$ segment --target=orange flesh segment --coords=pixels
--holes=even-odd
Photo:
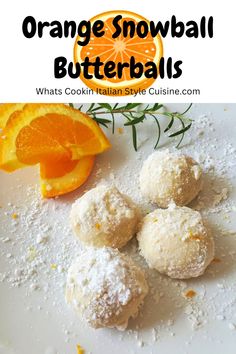
[[[31,126],[25,126],[20,132],[17,137],[15,144],[16,148],[16,155],[19,161],[25,164],[32,165],[36,164],[40,162],[49,162],[65,159],[69,159],[72,155],[62,147],[59,142],[41,132],[40,130],[35,129]]]
[[[47,164],[43,163],[40,164],[40,173],[41,177],[45,179],[56,178],[61,177],[70,172],[75,168],[78,163],[78,161],[66,160],[64,161],[57,161],[59,162],[51,161],[53,162]]]
[[[69,149],[73,145],[85,145],[87,141],[93,139],[94,135],[88,127],[79,122],[74,122],[70,117],[56,114],[47,114],[47,115],[36,118],[29,125],[22,128],[17,137],[16,142],[16,151],[18,160],[26,164],[35,164],[39,162],[54,160],[59,158],[64,159],[72,157]]]

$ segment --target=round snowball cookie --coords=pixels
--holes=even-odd
[[[89,325],[95,328],[106,327],[124,330],[127,326],[129,318],[137,315],[139,308],[148,292],[148,286],[142,270],[137,267],[129,257],[122,254],[116,249],[103,247],[104,248],[94,248],[88,247],[82,253],[74,262],[69,269],[66,290],[66,300],[68,304],[71,304],[81,317],[87,321]]]
[[[133,236],[136,232],[138,222],[140,218],[140,214],[138,209],[128,197],[120,193],[116,187],[112,187],[101,185],[87,192],[72,205],[71,214],[70,216],[72,228],[79,239],[83,244],[99,247],[107,246],[117,248],[123,247]]]
[[[137,236],[141,253],[144,257],[150,267],[155,269],[162,273],[167,275],[172,278],[181,279],[185,279],[199,276],[203,274],[206,268],[211,262],[214,256],[214,242],[212,237],[204,224],[200,213],[187,207],[178,207],[173,205],[166,209],[157,209],[151,213],[145,216],[140,226],[140,230]]]
[[[202,170],[198,163],[188,156],[175,153],[171,153],[167,150],[152,153],[143,164],[140,174],[140,187],[142,195],[152,202],[157,203],[160,207],[167,208],[171,201],[177,205],[181,206],[189,204],[198,194],[202,186]]]

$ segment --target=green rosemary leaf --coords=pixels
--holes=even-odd
[[[132,136],[133,146],[136,152],[137,150],[137,131],[135,125],[131,125],[132,131]],[[130,123],[132,120],[132,114],[129,112],[130,115],[127,114],[123,112],[122,114]]]
[[[111,121],[99,118],[97,118],[94,114],[93,116],[94,122],[95,120],[97,124],[100,125],[104,126],[104,127],[108,128],[108,127],[107,123],[111,123],[109,122]]]
[[[122,115],[129,121],[133,120],[132,119],[132,117],[127,114],[123,112]]]
[[[175,112],[171,113],[173,112],[162,112],[159,114],[172,118],[174,116],[175,116],[176,113]]]
[[[96,103],[92,103],[88,109],[87,112],[91,111],[95,104]]]
[[[173,125],[174,121],[174,116],[172,116],[170,121],[168,125],[164,131],[165,133],[170,130]]]
[[[103,126],[107,128],[108,130],[108,125],[106,123],[100,122],[98,124]]]
[[[118,108],[118,110],[128,110],[127,106],[130,104],[126,104],[128,105],[124,105]]]
[[[108,119],[98,118],[97,117],[93,120],[95,120],[99,123],[111,123],[111,120]]]
[[[182,129],[168,136],[172,138],[173,137],[175,137],[186,132],[188,130],[189,130],[192,124],[191,122],[188,126],[186,126]]]
[[[90,111],[93,112],[94,112],[102,109],[103,108],[98,106],[94,108]]]
[[[154,114],[150,114],[154,119],[157,125],[158,130],[158,134],[156,143],[154,147],[155,150],[158,146],[160,140],[161,134],[161,129],[160,124],[157,118]]]
[[[69,103],[69,106],[73,108],[74,108],[74,107],[73,103]]]
[[[191,104],[189,104],[188,108],[182,113],[181,114],[181,115],[185,115],[191,108],[193,104],[192,102]]]
[[[152,106],[153,111],[156,111],[163,107],[163,105],[158,103],[157,103],[155,104],[154,104],[153,108]]]
[[[128,126],[135,125],[141,122],[143,122],[143,121],[145,117],[143,114],[142,116],[138,118],[134,118],[134,119],[124,124],[124,126]]]
[[[83,106],[84,105],[80,105],[78,109],[79,110],[81,110]]]
[[[153,107],[148,107],[144,110],[147,112],[155,112],[164,106],[161,104],[156,103]]]
[[[130,110],[136,107],[140,106],[140,103],[129,103],[128,105],[127,103],[126,109],[129,110]]]
[[[181,118],[177,117],[180,121],[182,125],[183,128],[179,131],[170,135],[169,137],[173,137],[177,136],[181,134],[181,137],[177,145],[176,144],[176,148],[180,148],[178,147],[180,146],[182,142],[186,131],[189,130],[192,124],[191,122],[189,125],[185,126],[185,125]]]
[[[115,120],[114,113],[111,113],[112,119],[112,134],[114,134],[115,128]]]
[[[137,131],[135,126],[133,124],[132,126],[132,131],[133,145],[136,152],[137,150]]]
[[[181,135],[181,137],[177,145],[176,144],[176,149],[177,147],[178,149],[181,144],[184,138],[185,133],[184,131]],[[177,116],[177,119],[180,121],[183,128],[184,130],[185,128],[185,124],[183,120],[182,119],[182,115],[181,117]]]
[[[174,112],[157,112],[164,105],[157,103],[151,106],[151,104],[147,104],[146,107],[141,109],[141,103],[129,103],[125,105],[119,107],[119,104],[117,102],[113,107],[107,103],[102,103],[97,105],[92,103],[87,111],[87,112],[97,123],[107,128],[109,124],[112,124],[112,134],[115,130],[115,114],[120,114],[127,120],[124,122],[124,126],[130,126],[132,129],[132,135],[133,145],[136,151],[137,149],[137,131],[136,127],[139,123],[143,123],[147,116],[151,115],[155,121],[158,129],[157,136],[157,140],[155,144],[155,149],[158,147],[162,132],[161,129],[160,123],[156,115],[161,115],[165,116],[169,118],[169,122],[167,126],[163,132],[165,133],[169,131],[174,124],[176,120],[179,120],[183,128],[169,135],[170,138],[180,136],[180,139],[176,147],[178,148],[183,140],[186,131],[189,130],[192,124],[192,120],[185,116],[185,113],[189,111],[192,105],[191,103],[186,110],[182,113]],[[107,114],[111,114],[111,119],[98,118],[98,117]],[[140,107],[139,112],[134,109],[138,107]],[[84,106],[82,105],[78,108],[80,109]],[[138,118],[136,112],[140,114]]]
[[[112,110],[112,108],[110,104],[106,103],[99,103],[100,107],[104,108],[110,110],[108,111]]]

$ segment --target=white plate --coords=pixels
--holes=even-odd
[[[222,261],[213,263],[204,275],[198,279],[184,282],[171,280],[153,271],[147,271],[151,291],[140,314],[135,320],[131,320],[127,331],[123,332],[108,329],[94,330],[81,321],[64,302],[64,288],[67,268],[79,249],[78,244],[71,233],[68,221],[68,215],[71,204],[81,193],[104,180],[112,182],[129,195],[146,210],[152,209],[149,204],[141,200],[137,182],[139,170],[143,160],[153,151],[156,128],[151,119],[139,128],[139,141],[141,145],[137,153],[132,149],[130,128],[126,128],[121,135],[117,130],[114,136],[108,133],[114,148],[97,158],[96,166],[91,177],[83,188],[66,196],[53,200],[41,200],[38,189],[38,168],[30,168],[11,174],[0,173],[0,350],[0,354],[76,354],[76,347],[78,343],[89,353],[97,354],[140,353],[215,353],[235,353],[236,333],[236,273],[235,269],[236,249],[235,195],[236,177],[235,155],[236,151],[235,128],[236,105],[202,105],[194,105],[189,115],[196,121],[184,141],[183,150],[202,162],[205,173],[205,188],[201,195],[204,201],[203,214],[211,225],[216,241],[216,257]],[[137,256],[135,239],[123,251],[128,253],[144,266],[143,260]],[[182,296],[187,289],[194,289],[197,294],[191,301]],[[217,205],[212,205],[225,194],[223,188],[228,188],[228,198]],[[187,105],[168,105],[168,109],[183,110]],[[172,139],[162,139],[161,146],[172,146]],[[46,243],[39,243],[40,237],[45,235],[49,238]],[[161,118],[162,126],[167,124],[166,118]],[[12,218],[13,213],[19,215],[17,219]],[[122,123],[119,117],[117,127]]]

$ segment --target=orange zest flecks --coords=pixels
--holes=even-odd
[[[85,352],[83,348],[78,344],[77,345],[77,354],[84,354]]]
[[[57,268],[57,264],[53,263],[50,265],[50,267],[52,270],[56,270]]]
[[[122,127],[118,127],[120,128],[117,128],[117,130],[120,135],[124,133],[124,129]]]
[[[192,231],[193,230],[189,230],[189,235],[188,239],[190,240],[194,240],[199,241],[203,238],[199,235],[195,235]]]
[[[101,229],[101,224],[100,223],[96,223],[95,226],[96,229],[99,230]]]
[[[36,249],[32,246],[31,245],[28,249],[28,255],[27,260],[31,262],[36,258],[37,254],[37,253]]]
[[[189,237],[191,238],[189,239],[199,241],[203,238],[201,237],[196,235],[193,235]]]
[[[190,299],[196,296],[196,294],[197,294],[194,290],[190,289],[188,290],[184,293],[184,295],[185,297]]]

